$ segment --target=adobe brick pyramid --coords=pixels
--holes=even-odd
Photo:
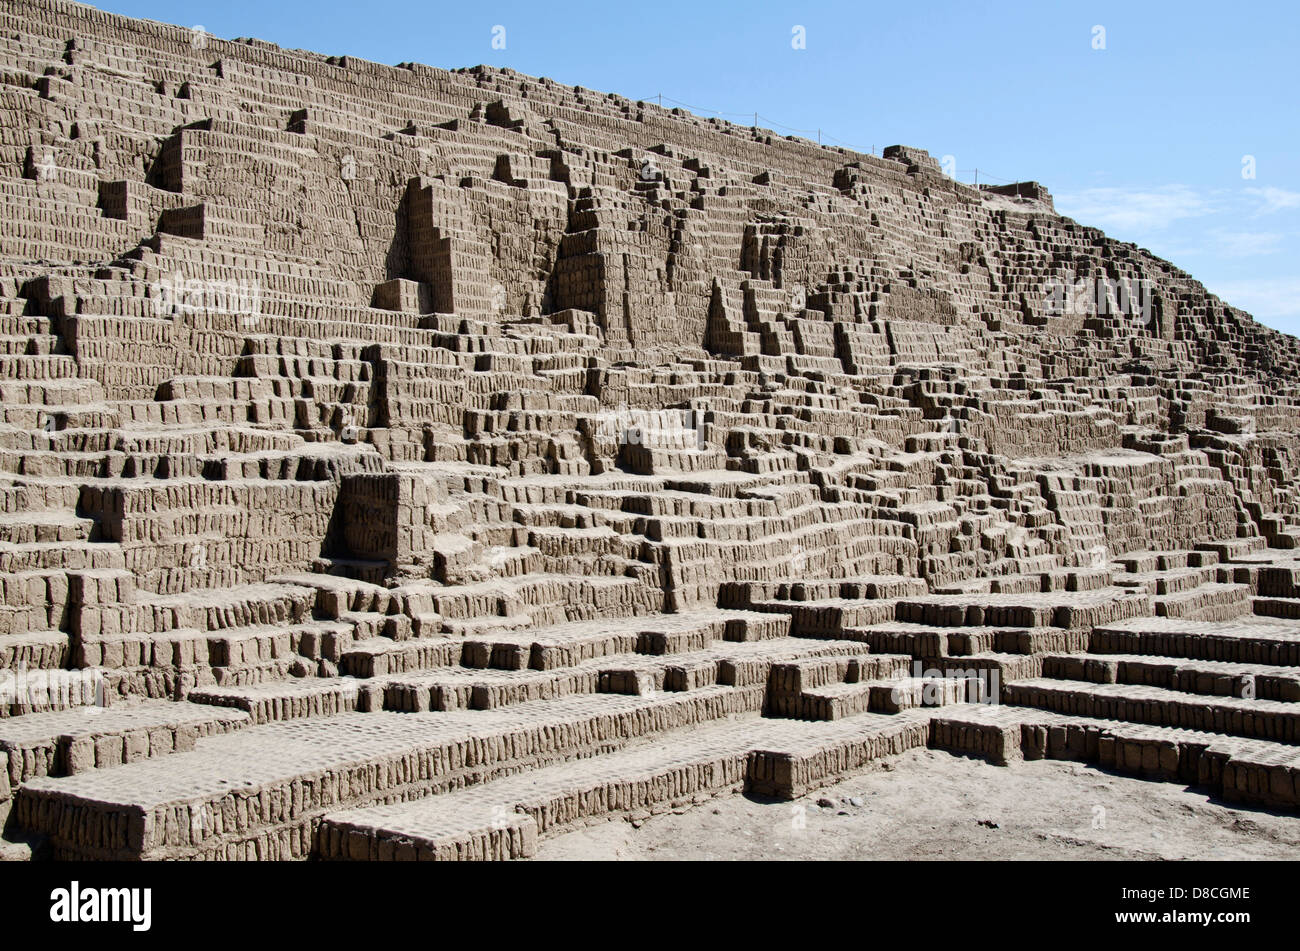
[[[1056,756],[1210,788],[1227,798],[1289,809],[1300,803],[1299,344],[1224,303],[1169,263],[1057,214],[1041,185],[976,189],[950,181],[923,151],[894,146],[880,159],[500,70],[381,66],[113,16],[60,0],[0,0],[0,593],[0,804],[7,854],[81,858],[508,858],[532,855],[540,838],[597,819],[648,814],[736,791],[793,799],[874,759],[925,745],[999,761]]]

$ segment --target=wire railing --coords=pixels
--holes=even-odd
[[[665,102],[702,116],[715,116],[726,119],[751,119],[750,126],[757,130],[765,124],[773,131],[780,130],[787,133],[813,137],[820,146],[830,143],[861,153],[875,156],[879,154],[874,143],[868,150],[859,145],[842,140],[821,129],[807,129],[789,125],[757,112],[738,112],[718,110],[694,105],[658,93],[652,96],[643,97],[638,101],[655,103],[663,109]],[[979,186],[981,179],[987,184],[1015,184],[1023,179],[1007,178],[991,174],[985,169],[974,168],[953,170],[952,177],[960,182],[963,176],[970,176],[972,185]]]

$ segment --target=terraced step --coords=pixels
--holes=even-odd
[[[787,800],[870,761],[924,745],[929,734],[926,718],[906,714],[894,717],[864,714],[833,724],[762,721],[702,727],[668,745],[641,745],[616,753],[548,767],[465,790],[402,803],[329,813],[322,817],[315,836],[315,854],[322,858],[353,860],[466,860],[530,858],[539,839],[577,826],[624,816],[644,817],[742,790]]]
[[[873,600],[842,598],[837,597],[803,601],[773,600],[758,600],[753,602],[752,609],[757,612],[789,615],[790,633],[795,636],[810,637],[840,637],[848,629],[890,621],[895,617],[895,602],[891,600]]]
[[[1300,743],[1300,708],[1292,703],[1271,700],[1205,696],[1145,685],[1103,684],[1044,679],[1030,679],[1004,684],[1002,692],[1003,703],[1034,707],[1070,715],[1170,726],[1236,736],[1258,738],[1290,743]]]
[[[74,513],[52,512],[27,512],[12,514],[0,514],[0,542],[11,544],[84,542],[89,540],[94,524],[93,519],[78,517]]]
[[[1157,686],[1177,691],[1215,696],[1251,697],[1300,703],[1300,667],[1289,668],[1218,661],[1189,660],[1138,655],[1108,654],[1047,655],[1042,662],[1042,677],[1055,679]]]
[[[362,693],[373,692],[377,699],[370,708],[414,713],[427,710],[488,709],[582,693],[621,693],[647,697],[661,691],[680,692],[716,685],[749,686],[765,683],[772,667],[799,658],[838,657],[861,649],[844,642],[815,642],[791,638],[778,638],[747,642],[714,641],[705,649],[680,653],[654,654],[627,653],[596,657],[573,665],[538,670],[529,668],[509,669],[437,665],[430,668],[416,667],[397,674],[374,674],[374,681],[360,681]],[[384,648],[386,655],[403,654],[402,649]],[[418,651],[424,641],[415,641],[410,649]],[[451,639],[449,653],[461,642]],[[350,659],[348,669],[360,669]]]
[[[121,548],[114,544],[79,541],[9,543],[0,542],[0,574],[56,570],[73,571],[122,568],[125,564]]]
[[[789,628],[789,621],[750,611],[714,611],[573,623],[549,627],[533,627],[515,632],[503,632],[485,636],[467,635],[462,661],[466,666],[512,670],[554,670],[602,657],[635,653],[663,655],[700,650],[718,641],[760,641],[783,637]]]
[[[936,748],[984,757],[1001,764],[1024,759],[1054,759],[1077,760],[1148,779],[1193,784],[1211,789],[1226,800],[1273,808],[1300,809],[1300,747],[1258,739],[1247,739],[1167,726],[1115,722],[1008,706],[974,706],[937,712],[931,720],[931,745]]]
[[[599,694],[523,704],[505,710],[345,714],[321,720],[303,719],[252,727],[237,736],[215,736],[164,764],[157,761],[134,762],[103,773],[34,779],[21,788],[14,804],[14,820],[24,829],[48,836],[54,857],[145,858],[302,858],[311,850],[313,826],[327,812],[429,795],[488,780],[520,769],[616,750],[638,737],[650,737],[736,715],[757,716],[764,688],[716,687],[649,698]],[[219,711],[216,716],[249,717],[240,711]]]
[[[992,652],[1033,655],[1048,651],[1079,651],[1087,648],[1089,634],[1085,631],[1051,627],[938,627],[915,622],[895,621],[866,627],[845,629],[841,637],[867,644],[874,653],[903,653],[920,658],[960,657]]]
[[[1210,583],[1186,590],[1154,597],[1152,603],[1158,616],[1209,621],[1225,621],[1252,614],[1252,600],[1250,587],[1244,584],[1228,584]]]
[[[84,635],[77,638],[74,660],[81,667],[101,667],[115,671],[175,676],[184,673],[199,677],[201,682],[229,685],[255,683],[266,679],[283,680],[305,669],[304,650],[311,651],[310,643],[320,637],[323,625],[315,623],[294,625],[265,625],[201,631],[192,629],[175,629],[152,633],[125,633]]]
[[[399,712],[413,712],[459,710],[488,710],[541,700],[550,700],[575,694],[591,694],[599,692],[601,672],[597,666],[590,664],[553,671],[474,669],[455,667],[411,671],[388,676],[377,676],[373,685],[361,680],[363,690],[378,690],[380,709]]]
[[[203,631],[294,623],[309,619],[316,599],[316,590],[304,586],[279,583],[264,583],[225,589],[197,590],[182,594],[154,595],[141,592],[137,601],[151,615],[152,629],[191,628]]]
[[[70,670],[53,667],[29,667],[21,663],[14,667],[0,669],[0,719],[84,708],[106,707],[113,701],[116,690],[106,671],[95,669],[78,669]]]
[[[127,707],[88,707],[83,709],[31,714],[0,721],[0,751],[6,755],[9,780],[14,789],[37,777],[68,776],[103,769],[105,777],[114,773],[110,768],[193,749],[198,738],[236,732],[252,722],[246,713],[183,703],[145,701]]]
[[[63,355],[0,355],[0,378],[16,381],[31,380],[65,380],[77,377],[76,363],[71,357]]]
[[[1244,617],[1228,622],[1219,623],[1165,618],[1143,618],[1095,627],[1089,639],[1089,650],[1094,653],[1148,655],[1288,667],[1300,667],[1300,631],[1293,625],[1278,620]]]
[[[1150,596],[1123,588],[1111,587],[1073,593],[1055,592],[1017,594],[931,595],[921,598],[903,598],[898,601],[896,620],[946,627],[981,626],[1028,628],[1051,627],[1080,630],[1133,617],[1148,616],[1152,613]]]
[[[362,683],[352,678],[322,679],[309,678],[241,687],[205,687],[192,690],[187,697],[189,703],[237,709],[248,713],[254,725],[285,720],[326,717],[364,709]]]
[[[0,635],[0,670],[35,669],[55,669],[67,666],[71,651],[69,635],[63,631],[53,630],[41,630],[22,633]]]
[[[837,720],[867,712],[895,713],[920,707],[935,707],[968,702],[967,682],[962,679],[900,677],[865,682],[829,684],[804,691],[804,718],[816,720]]]
[[[358,678],[370,678],[393,674],[457,666],[461,663],[466,642],[459,638],[433,637],[399,641],[381,637],[373,637],[353,642],[339,655],[339,669],[341,673]]]
[[[809,659],[813,664],[820,658],[840,658],[860,652],[860,648],[845,641],[810,641],[789,637],[748,642],[716,641],[704,650],[660,656],[628,656],[605,658],[589,662],[600,670],[599,689],[604,692],[651,694],[657,691],[686,691],[711,685],[748,686],[767,682],[776,666]],[[867,662],[862,669],[875,670],[894,669],[894,665]]]
[[[1256,615],[1260,616],[1296,620],[1300,620],[1300,598],[1268,597],[1255,597],[1250,600],[1250,609]]]

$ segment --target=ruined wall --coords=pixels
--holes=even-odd
[[[231,550],[232,579],[326,566],[331,557],[379,566],[348,570],[444,580],[546,570],[638,578],[672,605],[711,601],[727,581],[788,574],[781,554],[799,546],[801,570],[821,575],[894,572],[942,584],[1032,564],[1086,565],[1124,552],[1246,535],[1286,545],[1295,521],[1296,341],[1258,325],[1164,261],[1056,214],[1044,185],[972,189],[945,178],[925,151],[899,146],[868,156],[487,67],[455,71],[327,57],[113,16],[57,0],[3,4],[0,175],[15,225],[0,234],[0,283],[22,345],[5,374],[18,383],[38,434],[15,436],[8,471],[93,480],[311,478],[334,484],[332,501],[311,501],[311,523],[266,525],[287,540],[265,559]],[[380,507],[391,538],[378,539],[376,501],[360,490],[395,465],[436,467],[437,504],[429,510],[394,499]],[[712,526],[685,528],[673,507],[626,516],[646,490],[717,497]],[[175,557],[138,552],[125,556],[160,591]],[[658,426],[634,415],[669,413],[684,436],[628,443]],[[97,539],[143,541],[111,519],[92,528]],[[149,538],[170,553],[186,533],[178,527]],[[125,490],[91,485],[96,498]]]

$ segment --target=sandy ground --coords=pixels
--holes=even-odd
[[[934,750],[915,750],[889,761],[878,763],[794,802],[767,802],[735,794],[684,811],[656,816],[637,825],[616,819],[542,841],[537,860],[992,859],[1204,859],[1215,860],[1300,858],[1300,817],[1233,807],[1211,800],[1203,790],[1110,774],[1078,763],[1039,760],[1006,768]]]

